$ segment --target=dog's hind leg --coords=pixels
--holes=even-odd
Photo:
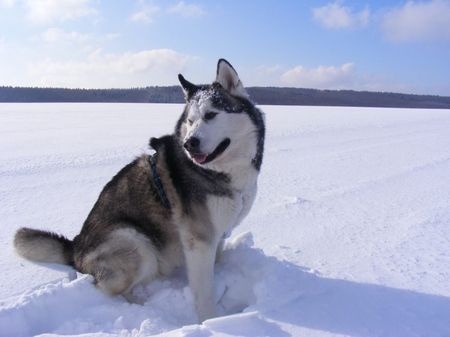
[[[121,228],[113,232],[109,235],[108,240],[86,256],[83,263],[83,271],[91,274],[94,276],[97,287],[109,294],[113,295],[122,294],[128,300],[132,298],[131,291],[134,286],[140,283],[149,282],[157,276],[158,272],[158,263],[155,249],[148,238],[131,228]]]

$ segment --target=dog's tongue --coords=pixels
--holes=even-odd
[[[194,156],[193,154],[193,158],[197,163],[201,164],[206,161],[207,155],[201,154],[195,154]]]

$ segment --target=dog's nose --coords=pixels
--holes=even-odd
[[[196,137],[190,137],[184,144],[184,148],[189,151],[191,152],[199,150],[198,149],[200,144],[200,140]]]

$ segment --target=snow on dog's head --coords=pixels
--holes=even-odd
[[[186,101],[185,109],[176,126],[176,134],[188,155],[196,164],[220,169],[224,164],[231,164],[237,161],[248,160],[253,161],[259,152],[263,153],[258,144],[262,142],[264,135],[264,125],[262,115],[249,99],[247,94],[237,73],[231,65],[225,59],[220,59],[217,66],[216,80],[210,85],[198,86],[188,81],[180,74],[179,79],[185,95]],[[260,160],[258,160],[259,164],[255,165],[259,170]]]

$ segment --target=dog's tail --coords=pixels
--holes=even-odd
[[[36,262],[58,263],[74,266],[73,257],[73,242],[63,236],[51,232],[27,228],[20,228],[16,233],[14,239],[14,245],[16,250],[19,255],[31,261]]]

